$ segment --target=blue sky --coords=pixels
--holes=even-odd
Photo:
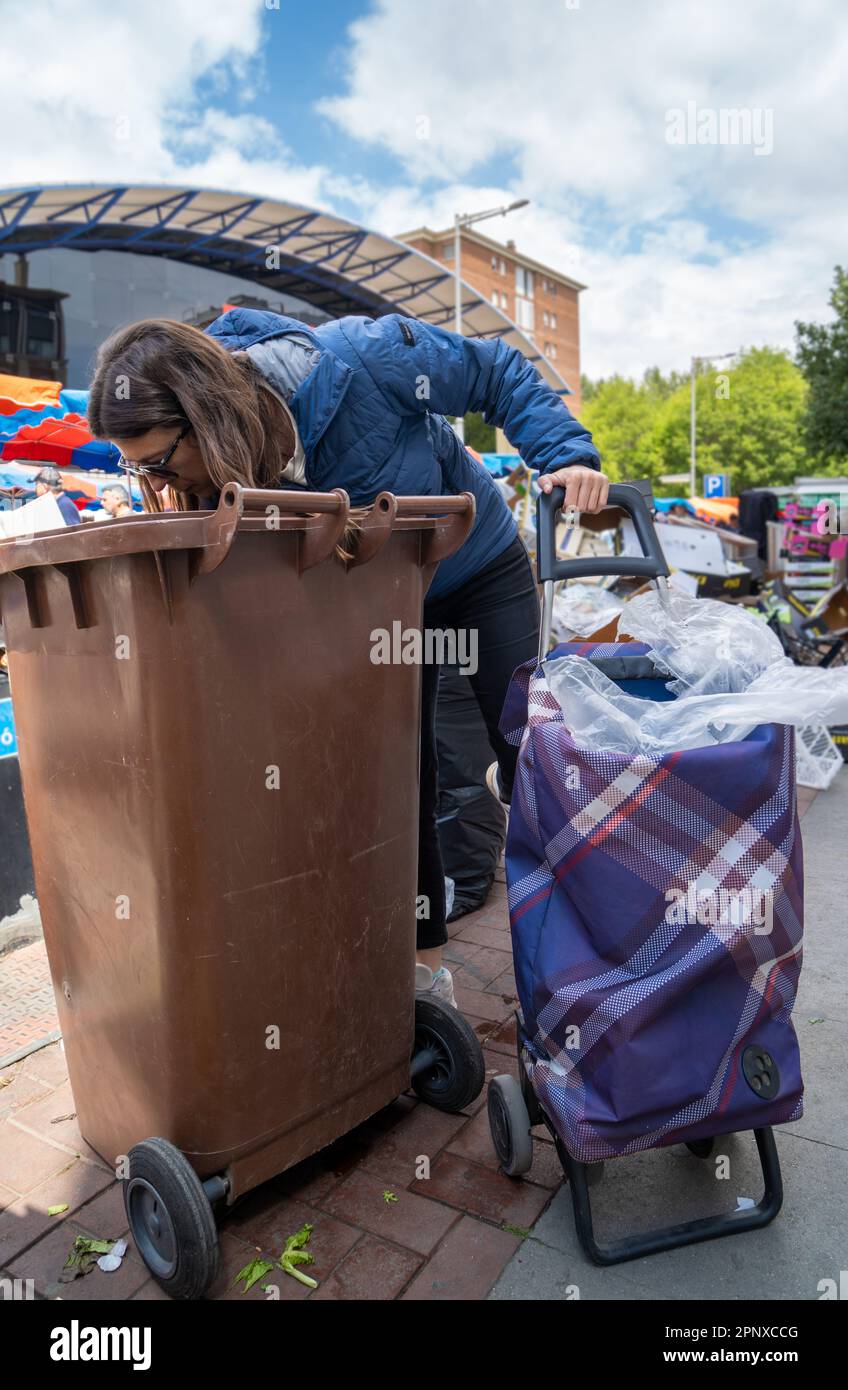
[[[844,163],[848,118],[844,89],[848,42],[844,0],[660,0],[462,0],[321,0],[312,6],[242,0],[201,7],[193,0],[136,0],[128,7],[105,0],[53,0],[50,23],[27,0],[0,0],[0,63],[27,76],[0,89],[6,185],[136,179],[256,192],[328,208],[392,235],[418,225],[447,226],[454,214],[528,197],[530,207],[485,229],[588,285],[580,304],[583,365],[592,377],[617,371],[637,376],[649,365],[684,367],[692,353],[762,342],[792,348],[794,319],[825,317],[834,263],[844,258],[845,181],[833,176]],[[706,116],[736,111],[768,122],[770,140],[671,143],[668,122],[691,102]]]

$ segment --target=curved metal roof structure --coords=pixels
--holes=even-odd
[[[455,279],[442,265],[407,245],[332,214],[289,202],[230,192],[161,185],[91,185],[35,186],[0,190],[0,253],[25,253],[56,248],[121,251],[164,257],[236,276],[268,291],[296,296],[331,316],[400,312],[452,329],[454,321]],[[506,315],[462,281],[463,329],[467,336],[503,338],[536,365],[544,379],[561,395],[571,390],[552,364]]]

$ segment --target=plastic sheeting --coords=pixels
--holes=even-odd
[[[635,639],[649,645],[655,662],[672,677],[667,690],[678,698],[667,701],[646,700],[622,690],[609,676],[583,657],[570,655],[546,663],[547,682],[562,711],[574,741],[594,748],[634,755],[662,756],[673,751],[743,740],[759,725],[770,723],[796,726],[841,724],[848,719],[848,668],[826,669],[795,666],[784,654],[776,636],[762,621],[738,607],[668,592],[664,587],[631,600],[621,623]]]

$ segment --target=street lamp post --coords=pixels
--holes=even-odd
[[[462,228],[483,220],[498,216],[504,216],[510,212],[528,205],[529,199],[522,199],[505,206],[470,215],[454,214],[454,262],[455,284],[455,331],[460,337],[463,333],[461,263],[461,234]],[[453,427],[460,441],[464,443],[464,419],[458,416]]]
[[[724,360],[735,356],[736,352],[728,352],[723,354],[708,354],[691,357],[690,380],[690,495],[693,499],[696,495],[696,379],[698,366],[705,362]]]

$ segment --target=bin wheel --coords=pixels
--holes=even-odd
[[[530,1119],[522,1094],[520,1085],[512,1075],[506,1074],[494,1077],[489,1084],[487,1101],[490,1130],[494,1148],[502,1169],[507,1176],[518,1177],[530,1170],[533,1158],[533,1142],[530,1126]]]
[[[454,1008],[438,999],[419,997],[415,1001],[415,1039],[413,1056],[425,1049],[432,1050],[435,1055],[431,1064],[412,1077],[412,1086],[419,1098],[435,1108],[450,1112],[459,1112],[469,1105],[481,1092],[485,1078],[484,1060],[479,1040],[467,1020]]]
[[[200,1299],[212,1282],[218,1268],[218,1237],[212,1209],[199,1178],[180,1150],[164,1139],[156,1137],[141,1141],[129,1151],[129,1176],[123,1183],[124,1202],[133,1239],[145,1264],[160,1287],[174,1299]]]
[[[709,1158],[713,1151],[715,1143],[715,1139],[711,1137],[709,1138],[686,1142],[686,1148],[696,1157],[702,1159]]]

